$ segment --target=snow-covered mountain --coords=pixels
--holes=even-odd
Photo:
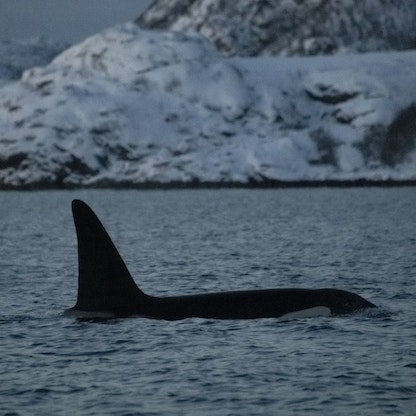
[[[182,31],[196,31],[208,38],[224,55],[231,56],[285,55],[283,56],[362,52],[389,50],[402,50],[416,47],[416,2],[412,0],[365,0],[361,1],[343,0],[242,0],[234,1],[212,0],[157,0],[136,20],[143,28]]]
[[[13,188],[100,186],[140,186],[148,184],[243,183],[268,181],[357,180],[415,180],[416,51],[394,52],[330,57],[264,58],[224,58],[202,36],[175,32],[142,30],[132,22],[102,32],[65,51],[46,66],[26,70],[21,80],[0,88],[0,188]]]

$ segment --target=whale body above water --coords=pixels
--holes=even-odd
[[[78,242],[78,293],[76,305],[66,311],[67,315],[91,318],[104,318],[136,316],[168,320],[177,320],[189,318],[228,319],[287,318],[313,316],[344,315],[368,308],[375,308],[374,304],[354,293],[338,289],[307,289],[291,288],[235,291],[180,296],[156,297],[145,294],[137,285],[132,277],[118,251],[101,222],[88,205],[79,200],[73,200],[72,207]]]

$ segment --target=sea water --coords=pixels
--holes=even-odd
[[[7,192],[0,192],[0,415],[287,415],[415,415],[416,404],[416,188],[398,188],[226,190]],[[69,205],[73,198],[81,198],[91,205],[106,227],[140,288],[155,296],[177,295],[217,291],[287,287],[314,288],[334,287],[356,292],[379,306],[378,310],[339,317],[318,317],[283,321],[276,319],[221,321],[197,319],[170,322],[140,318],[119,319],[100,322],[86,322],[62,316],[63,311],[75,304],[77,287],[76,238]]]

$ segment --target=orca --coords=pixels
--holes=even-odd
[[[141,291],[133,279],[118,251],[101,222],[89,206],[80,200],[73,200],[72,208],[78,243],[78,292],[76,304],[67,311],[66,315],[73,315],[80,318],[120,318],[135,316],[166,320],[178,320],[187,318],[230,319],[281,318],[325,315],[344,315],[367,308],[374,308],[375,305],[356,294],[344,290],[334,289],[301,289],[291,288],[237,291],[179,296],[161,297],[150,296]]]

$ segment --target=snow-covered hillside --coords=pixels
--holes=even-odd
[[[178,32],[146,31],[131,22],[102,32],[65,51],[46,67],[27,70],[20,81],[0,88],[0,186],[4,188],[99,186],[137,186],[162,183],[241,183],[269,181],[355,180],[364,178],[371,180],[416,180],[415,124],[416,108],[416,52],[396,52],[330,57],[280,58],[224,58],[203,37]]]
[[[403,50],[416,47],[416,2],[412,0],[366,0],[362,1],[342,0],[309,0],[305,1],[293,0],[242,0],[234,1],[212,0],[157,0],[136,20],[142,28],[182,31],[192,31],[200,33],[210,40],[222,54],[229,56],[240,56],[279,55],[283,56],[327,54],[395,50]]]

